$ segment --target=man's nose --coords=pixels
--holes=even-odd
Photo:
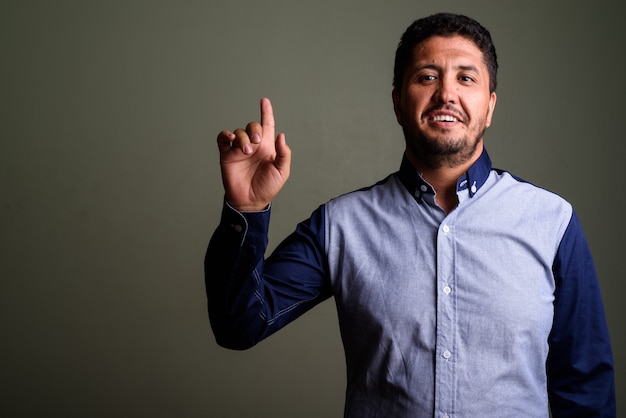
[[[448,78],[442,77],[440,80],[438,88],[436,94],[436,100],[441,103],[456,103],[458,98],[456,88],[456,83],[452,80]]]

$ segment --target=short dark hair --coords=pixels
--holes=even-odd
[[[393,86],[397,91],[401,90],[405,71],[412,61],[415,46],[427,39],[434,36],[443,36],[447,37],[458,35],[465,37],[474,43],[482,53],[489,73],[490,85],[490,92],[495,92],[497,84],[497,71],[498,67],[496,51],[489,31],[475,20],[463,15],[447,13],[438,13],[415,21],[408,27],[402,36],[397,49],[395,57]]]

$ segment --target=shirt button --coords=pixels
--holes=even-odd
[[[450,231],[450,227],[448,225],[444,225],[443,227],[443,231],[444,233],[448,233]]]
[[[449,359],[451,357],[451,353],[447,350],[445,350],[442,354],[442,355],[445,359]]]
[[[421,185],[420,189],[421,189],[422,192],[426,192],[428,191],[428,187],[425,185]]]
[[[234,224],[233,226],[232,224],[233,229],[237,232],[241,232],[243,231],[243,227],[242,226],[238,224]]]
[[[443,290],[445,294],[449,294],[451,292],[451,288],[449,286],[445,286],[443,289]]]

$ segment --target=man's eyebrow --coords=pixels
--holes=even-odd
[[[467,71],[480,72],[477,66],[473,65],[460,65],[456,67],[456,68],[460,70]]]
[[[439,70],[442,68],[439,66],[434,64],[428,63],[424,63],[426,64],[419,64],[413,67],[412,69],[413,71],[417,71],[425,69],[430,69]]]
[[[438,65],[430,63],[425,63],[423,64],[419,64],[415,66],[410,71],[415,72],[426,69],[441,70],[442,67]],[[469,64],[470,65],[458,65],[454,67],[454,69],[463,71],[467,71],[480,72],[479,68],[477,66]]]

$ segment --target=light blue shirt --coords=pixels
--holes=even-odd
[[[212,326],[219,343],[232,348],[245,348],[260,341],[324,299],[335,296],[347,365],[346,417],[547,417],[550,403],[554,417],[594,412],[590,416],[615,416],[612,356],[600,293],[591,257],[578,221],[570,205],[559,196],[515,178],[510,173],[493,169],[486,151],[458,183],[459,206],[447,215],[435,202],[434,189],[413,171],[405,159],[400,171],[373,186],[341,196],[322,206],[263,262],[269,213],[241,214],[227,207],[207,253],[207,290]]]

